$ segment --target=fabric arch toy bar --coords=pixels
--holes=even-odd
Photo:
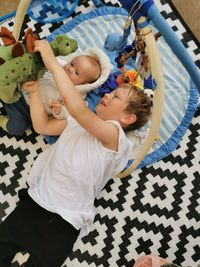
[[[19,5],[17,9],[16,14],[15,20],[13,28],[13,35],[17,41],[19,39],[20,31],[21,33],[22,24],[28,8],[31,2],[31,0],[21,0],[19,3]]]
[[[141,27],[142,34],[144,35],[145,43],[147,48],[147,52],[151,69],[152,75],[156,83],[156,88],[154,92],[154,101],[152,113],[152,117],[150,130],[147,138],[141,150],[136,157],[132,164],[124,171],[117,175],[121,178],[128,176],[138,165],[144,158],[148,152],[157,136],[158,132],[161,122],[163,113],[164,91],[164,84],[163,75],[160,58],[155,39],[151,29],[146,22],[145,17],[141,16],[137,21],[139,27],[140,29],[140,25],[146,25],[143,27]]]

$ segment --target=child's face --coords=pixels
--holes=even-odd
[[[92,64],[88,57],[84,55],[80,55],[80,56],[75,57],[72,61],[64,66],[64,69],[70,79],[74,85],[79,85],[83,84],[90,83],[98,79],[99,75],[98,69]]]
[[[96,107],[96,112],[98,116],[104,120],[116,120],[120,122],[123,115],[124,116],[127,112],[126,113],[125,110],[128,104],[128,100],[129,100],[132,94],[132,90],[131,92],[129,88],[120,87],[108,94],[105,94],[103,98],[101,99],[99,103]]]

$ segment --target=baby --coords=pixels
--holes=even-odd
[[[66,73],[72,82],[83,96],[87,93],[96,88],[102,85],[107,79],[110,73],[112,66],[107,55],[103,51],[98,48],[92,48],[80,54],[75,54],[71,55],[66,58],[62,57],[57,57],[58,61],[63,67]],[[40,82],[40,88],[42,100],[46,110],[49,115],[53,115],[54,118],[60,119],[64,119],[68,116],[68,112],[62,102],[57,90],[54,82],[50,73],[47,72],[43,79]]]
[[[112,66],[106,54],[101,50],[101,49],[97,48],[92,48],[82,53],[77,54],[77,53],[70,55],[66,57],[61,57],[57,58],[59,63],[64,69],[66,73],[72,82],[83,96],[87,93],[103,84],[107,79],[110,73]],[[2,103],[8,116],[0,116],[0,126],[10,134],[13,135],[18,135],[22,136],[27,128],[32,125],[30,116],[29,103],[29,99],[27,94],[23,92],[21,97],[18,102],[12,104],[8,104]],[[69,113],[62,103],[61,99],[55,85],[51,73],[47,72],[44,76],[40,81],[40,90],[43,103],[48,115],[58,119],[65,119]]]

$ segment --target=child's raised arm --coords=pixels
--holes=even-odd
[[[56,86],[62,99],[64,104],[67,108],[72,117],[76,119],[82,127],[83,127],[100,141],[101,141],[103,145],[111,149],[116,150],[118,145],[118,128],[112,124],[106,122],[93,113],[86,105],[82,97],[79,93],[76,88],[71,81],[62,67],[58,63],[48,42],[44,40],[35,41],[35,52],[40,52],[44,63],[46,67],[52,74],[55,81]]]

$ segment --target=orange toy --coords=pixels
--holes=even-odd
[[[142,91],[143,89],[143,83],[141,78],[139,74],[139,72],[138,72],[134,69],[127,70],[124,68],[121,69],[123,73],[118,75],[116,79],[117,84],[120,85],[124,83],[128,83],[132,85],[134,85],[141,89]]]

